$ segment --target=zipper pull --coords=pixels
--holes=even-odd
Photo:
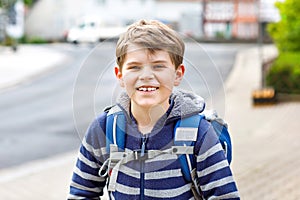
[[[140,156],[143,157],[145,154],[145,147],[147,138],[144,134],[142,138],[141,152]]]

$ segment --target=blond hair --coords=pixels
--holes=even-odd
[[[179,36],[177,32],[170,28],[166,25],[158,21],[154,20],[141,20],[136,22],[129,26],[126,32],[121,35],[117,43],[116,50],[116,56],[117,60],[116,61],[120,69],[121,69],[128,50],[128,47],[132,45],[138,46],[140,48],[146,48],[149,52],[151,54],[158,50],[162,50],[168,52],[170,58],[176,69],[183,62],[183,58],[185,47],[184,43],[180,36]]]

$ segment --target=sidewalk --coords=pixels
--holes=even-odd
[[[60,62],[67,57],[66,56],[55,51],[47,48],[42,45],[20,45],[17,51],[13,52],[11,48],[9,47],[0,46],[0,90],[16,86],[42,74],[51,70],[55,67],[56,63]]]
[[[261,76],[258,59],[260,52],[256,49],[249,49],[238,54],[236,61],[234,70],[226,85],[226,116],[232,136],[234,152],[232,167],[242,199],[249,200],[257,199],[264,200],[275,200],[280,199],[293,200],[300,199],[300,192],[299,188],[300,180],[300,146],[299,135],[300,125],[298,121],[300,117],[300,102],[281,103],[274,105],[256,107],[252,106],[251,93],[254,89],[258,89],[260,85]],[[270,58],[277,53],[274,46],[265,46],[263,53],[264,59]]]
[[[300,190],[298,189],[300,173],[300,144],[298,130],[300,130],[300,124],[297,122],[300,117],[300,103],[295,102],[287,103],[280,103],[272,106],[256,107],[252,107],[251,96],[251,92],[260,87],[260,75],[259,52],[257,48],[253,48],[239,52],[236,59],[235,66],[226,83],[226,99],[225,118],[228,123],[232,137],[234,150],[232,167],[242,198],[247,200],[258,199],[272,200],[283,199],[300,199]],[[68,185],[76,157],[77,152],[71,152],[51,158],[47,158],[4,170],[0,170],[0,190],[1,198],[9,200],[29,199],[34,200],[40,199],[51,200],[65,199],[68,191]],[[273,45],[264,46],[263,56],[266,58],[276,55],[276,50]],[[3,65],[1,61],[2,53],[0,49],[0,70]]]
[[[18,200],[22,199],[35,200],[41,199],[50,200],[55,200],[66,199],[67,194],[69,189],[68,184],[70,180],[73,167],[75,162],[76,156],[75,152],[68,153],[53,157],[35,161],[21,165],[22,166],[13,167],[8,169],[0,170],[0,189],[1,199],[12,200]]]

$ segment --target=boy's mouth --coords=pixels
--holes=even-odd
[[[160,88],[157,87],[149,86],[142,86],[137,88],[138,91],[149,92],[155,91]]]

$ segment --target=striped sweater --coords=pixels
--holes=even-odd
[[[168,199],[173,200],[194,199],[191,189],[191,183],[186,181],[181,171],[181,166],[175,154],[162,154],[154,158],[143,160],[134,160],[120,166],[116,184],[115,191],[109,193],[110,199],[123,200],[146,199]],[[239,194],[228,163],[226,159],[221,145],[210,123],[205,120],[201,120],[198,130],[197,140],[195,144],[194,151],[199,187],[202,192],[205,199],[239,199]],[[125,151],[140,150],[143,143],[146,150],[165,150],[170,148],[173,144],[173,131],[177,120],[203,111],[204,107],[204,103],[202,99],[192,93],[180,91],[175,91],[170,98],[171,105],[167,112],[156,124],[151,132],[145,135],[141,134],[138,129],[135,119],[130,115],[129,108],[129,99],[125,94],[120,98],[119,105],[127,115]],[[99,170],[109,156],[106,150],[105,138],[106,122],[106,111],[97,117],[91,124],[82,142],[80,150],[70,186],[70,191],[68,199],[99,199],[99,196],[103,195],[103,189],[106,185],[106,177],[99,176]]]

